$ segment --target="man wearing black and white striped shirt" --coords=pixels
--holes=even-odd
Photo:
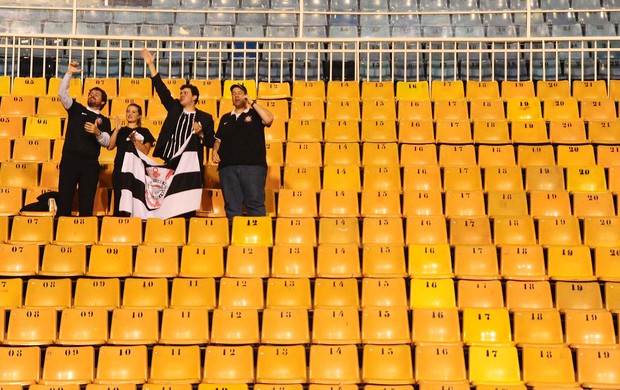
[[[168,112],[155,146],[153,156],[161,158],[167,162],[191,136],[196,136],[203,146],[212,147],[214,142],[214,122],[211,115],[195,108],[199,97],[199,91],[196,86],[189,84],[182,85],[179,99],[174,99],[169,90],[162,80],[155,66],[153,55],[145,48],[141,54],[146,64],[149,68],[153,85],[162,103]],[[198,153],[201,166],[203,161],[203,148],[199,148]]]

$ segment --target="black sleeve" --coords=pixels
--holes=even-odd
[[[171,108],[175,101],[170,92],[168,88],[162,80],[160,74],[158,73],[151,78],[154,87],[163,105],[169,112]]]

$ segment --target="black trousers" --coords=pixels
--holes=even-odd
[[[59,182],[59,193],[57,205],[58,207],[57,216],[70,216],[76,189],[79,187],[79,216],[91,216],[93,213],[94,201],[96,193],[100,168],[99,163],[97,159],[90,159],[71,155],[73,156],[63,156],[60,163]]]

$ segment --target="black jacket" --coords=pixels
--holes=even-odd
[[[169,113],[164,121],[153,152],[153,157],[162,157],[165,147],[170,139],[176,128],[177,123],[183,111],[183,107],[178,99],[173,98],[168,88],[163,82],[159,73],[152,78],[153,85],[162,103]],[[202,125],[204,137],[201,143],[207,147],[212,147],[214,143],[214,122],[211,115],[203,111],[196,109],[195,121],[199,121]],[[203,148],[199,148],[199,156],[201,164],[204,160],[204,152]],[[195,134],[193,137],[197,137]]]

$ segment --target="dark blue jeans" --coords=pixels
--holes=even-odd
[[[265,199],[265,185],[267,172],[267,168],[263,166],[253,165],[233,165],[223,167],[219,169],[219,176],[225,203],[225,209],[227,217],[231,219],[235,216],[239,216],[243,215],[243,206],[245,205],[248,216],[266,216]]]

